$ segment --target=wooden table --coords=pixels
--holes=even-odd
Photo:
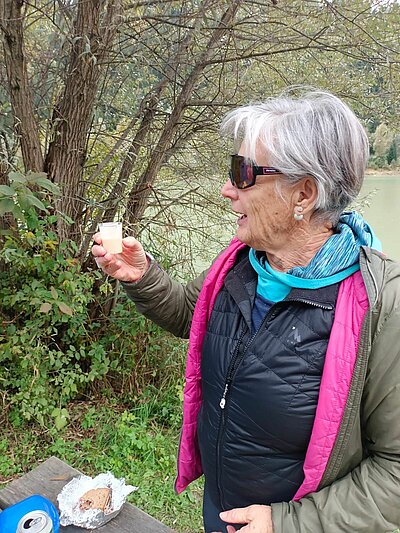
[[[13,481],[0,491],[0,508],[4,509],[33,494],[39,494],[47,498],[58,507],[56,497],[67,482],[81,473],[56,457],[51,457],[30,472],[20,478]],[[171,529],[131,504],[125,503],[120,513],[112,520],[97,531],[102,533],[175,533]],[[60,533],[82,533],[89,530],[74,526],[60,527]]]

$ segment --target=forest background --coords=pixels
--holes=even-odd
[[[308,85],[332,91],[351,105],[366,126],[371,142],[370,168],[394,168],[399,165],[400,7],[398,1],[347,0],[187,0],[0,0],[0,32],[2,39],[0,82],[0,481],[4,484],[54,454],[90,475],[109,470],[141,488],[130,497],[132,502],[178,531],[201,531],[201,480],[177,498],[173,491],[183,383],[186,342],[174,338],[142,318],[113,281],[103,277],[90,257],[91,238],[101,220],[123,220],[125,235],[136,235],[164,268],[183,282],[212,260],[233,234],[235,221],[218,193],[227,173],[227,157],[233,147],[219,136],[220,119],[230,108],[276,95],[290,85]]]

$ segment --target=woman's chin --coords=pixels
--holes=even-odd
[[[243,243],[249,246],[251,246],[250,240],[249,237],[248,232],[247,232],[243,229],[245,228],[237,227],[236,232],[236,238]]]

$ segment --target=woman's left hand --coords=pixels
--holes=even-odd
[[[245,533],[273,533],[272,515],[270,506],[262,505],[252,505],[247,507],[232,509],[232,510],[220,513],[220,517],[222,520],[231,524],[247,524],[237,531]],[[232,526],[227,525],[227,533],[235,533],[237,530]]]

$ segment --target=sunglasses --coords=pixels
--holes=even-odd
[[[235,154],[231,156],[231,167],[229,171],[229,175],[232,185],[240,189],[244,189],[252,186],[255,184],[257,175],[272,175],[283,174],[279,169],[273,167],[253,165],[249,159],[239,155]]]

